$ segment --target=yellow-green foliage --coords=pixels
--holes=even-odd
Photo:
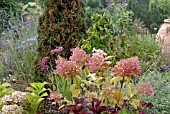
[[[117,48],[113,47],[115,46],[114,43],[116,43],[116,37],[115,39],[114,34],[113,32],[115,28],[114,27],[113,22],[112,24],[112,19],[111,15],[105,13],[104,15],[97,14],[93,14],[92,19],[92,23],[93,23],[91,27],[89,28],[87,32],[88,38],[87,40],[83,40],[79,43],[80,47],[88,53],[91,53],[93,49],[94,48],[98,49],[102,49],[108,53],[108,54],[112,53],[113,55],[113,51]]]
[[[119,14],[115,13],[113,13],[114,16],[111,15],[107,13],[102,14],[104,15],[98,14],[93,14],[91,18],[92,20],[92,25],[87,31],[88,38],[85,41],[84,39],[79,42],[79,47],[84,50],[88,53],[92,53],[93,48],[97,49],[101,49],[105,51],[108,55],[114,55],[116,60],[120,59],[121,58],[125,58],[127,57],[125,53],[127,46],[127,41],[126,43],[127,37],[128,35],[131,30],[131,26],[130,23],[132,22],[131,19],[132,12],[119,11]]]
[[[8,83],[2,83],[4,84],[0,84],[0,97],[2,97],[9,94],[15,90],[12,88],[8,88],[12,85]]]
[[[48,83],[46,82],[41,83],[37,82],[39,83],[32,82],[34,83],[30,83],[31,87],[27,87],[26,90],[28,90],[32,92],[26,96],[27,99],[31,104],[29,112],[33,114],[36,114],[37,110],[38,107],[41,101],[43,101],[44,98],[42,98],[48,96],[47,91],[48,90],[50,89],[46,89],[44,86]]]

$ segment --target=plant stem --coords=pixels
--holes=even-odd
[[[124,79],[124,75],[122,81],[121,85],[121,89],[122,89],[124,81],[126,81]]]

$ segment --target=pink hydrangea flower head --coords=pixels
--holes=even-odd
[[[61,97],[63,97],[59,94],[53,91],[50,91],[50,95],[48,99],[55,102],[58,101],[56,102],[61,103]]]
[[[63,49],[63,47],[61,46],[57,46],[55,49],[51,50],[51,54],[53,55],[53,54],[61,52]]]
[[[39,62],[39,66],[38,67],[41,71],[48,70],[49,66],[47,64],[48,60],[49,62],[49,57],[46,57],[42,58]]]
[[[137,57],[132,57],[130,58],[129,58],[121,60],[118,62],[117,63],[112,70],[112,75],[115,76],[113,75],[128,76],[133,76],[131,77],[139,75],[141,72],[141,67],[139,65],[139,61]]]
[[[76,64],[76,62],[75,61],[71,61],[62,59],[54,61],[56,62],[56,70],[59,75],[60,73],[60,75],[65,77],[66,78],[70,78],[75,77],[75,76],[80,74],[81,72],[80,66]]]
[[[148,83],[144,83],[140,84],[136,87],[137,91],[137,94],[144,95],[148,95],[148,96],[152,94],[153,92],[153,88],[151,84],[150,83],[149,81]]]
[[[91,72],[94,72],[98,70],[101,70],[109,68],[109,66],[105,60],[104,56],[99,53],[93,53],[91,60],[89,62],[89,68]]]
[[[90,55],[89,54],[85,54],[87,53],[83,50],[77,47],[72,49],[71,48],[72,53],[72,57],[71,55],[69,59],[72,61],[75,61],[77,65],[83,66],[87,66],[90,59]]]
[[[60,56],[59,55],[57,60],[55,60],[56,65],[57,64],[59,64],[67,60],[65,59]]]

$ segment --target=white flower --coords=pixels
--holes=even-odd
[[[26,96],[27,94],[28,93],[19,91],[15,91],[13,92],[9,95],[4,95],[6,96],[2,97],[2,102],[5,104],[9,102],[12,102],[17,103],[22,102],[26,100]]]
[[[86,81],[90,84],[92,84],[92,82],[90,81]]]
[[[11,95],[4,95],[6,96],[2,97],[2,102],[4,103],[8,102],[12,102],[14,100],[9,96]]]
[[[107,54],[102,50],[93,48],[92,52],[94,53],[92,55],[96,54],[96,53],[102,56],[106,56]]]
[[[95,77],[96,73],[91,73],[93,74],[89,74],[88,77],[92,78],[93,82],[94,81],[98,78]]]
[[[154,28],[155,32],[157,29],[158,28]]]
[[[94,47],[92,51],[94,53],[96,50]]]

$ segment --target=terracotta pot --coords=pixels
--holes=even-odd
[[[156,41],[157,41],[159,46],[162,48],[162,52],[165,56],[166,61],[169,66],[170,66],[170,19],[166,19],[165,18],[164,23],[160,28],[157,34]]]

